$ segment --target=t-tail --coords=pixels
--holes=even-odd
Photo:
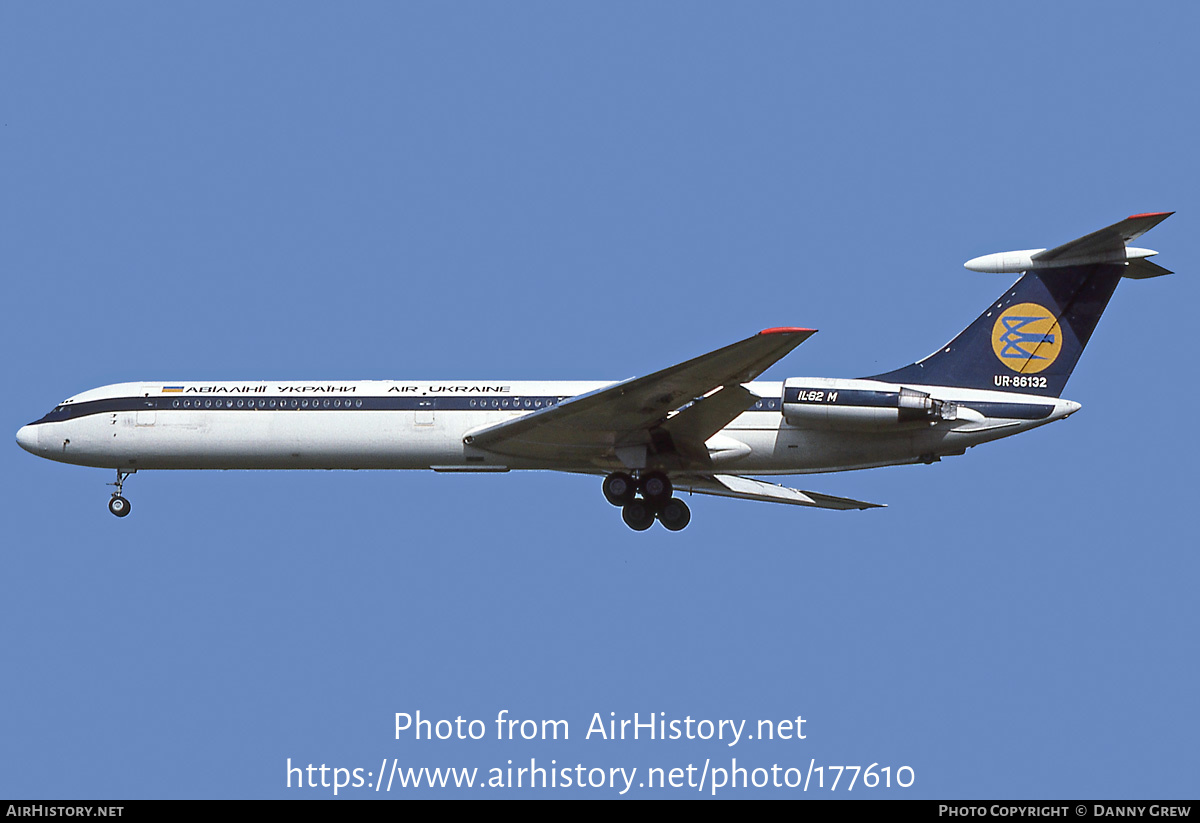
[[[1157,252],[1126,245],[1174,213],[1137,214],[1106,228],[1051,249],[1036,249],[987,255],[966,262],[967,269],[988,272],[1025,272],[1023,276],[957,337],[931,355],[909,366],[868,378],[893,383],[946,386],[1059,396],[1121,278],[1141,279],[1172,273],[1146,259]]]

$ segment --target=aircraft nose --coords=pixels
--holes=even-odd
[[[16,436],[17,443],[24,449],[30,453],[37,454],[38,450],[38,428],[32,425],[26,425],[19,429]]]

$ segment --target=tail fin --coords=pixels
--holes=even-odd
[[[869,378],[894,383],[949,386],[1006,391],[1060,397],[1069,377],[1121,278],[1154,276],[1148,267],[1168,272],[1142,259],[1154,252],[1126,247],[1130,220],[1158,223],[1169,214],[1139,215],[1049,251],[1009,252],[976,259],[969,264],[1000,265],[1022,260],[1029,270],[976,320],[943,348],[914,364]]]

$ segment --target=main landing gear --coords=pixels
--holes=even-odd
[[[125,517],[130,513],[131,507],[130,503],[121,495],[124,479],[137,470],[125,471],[118,469],[116,482],[107,484],[115,486],[115,490],[112,495],[108,504],[108,508],[111,513],[118,517]]]
[[[602,490],[606,498],[612,505],[621,507],[623,520],[632,530],[643,531],[651,527],[656,519],[668,530],[679,531],[687,526],[691,519],[690,509],[683,501],[673,496],[673,488],[666,474],[656,471],[652,471],[635,478],[623,472],[615,472],[607,476],[603,482]]]

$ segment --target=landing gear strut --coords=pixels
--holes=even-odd
[[[108,508],[111,513],[118,517],[124,517],[128,515],[131,509],[131,505],[122,495],[123,481],[131,474],[137,470],[124,471],[117,468],[117,478],[116,482],[107,484],[115,486],[115,490],[112,495],[108,504]]]
[[[612,505],[621,507],[623,520],[632,530],[643,531],[650,528],[656,519],[669,531],[679,531],[687,526],[691,519],[690,509],[683,501],[673,496],[673,487],[665,472],[653,471],[641,475],[637,480],[623,472],[614,472],[605,478],[602,489],[606,498]]]

